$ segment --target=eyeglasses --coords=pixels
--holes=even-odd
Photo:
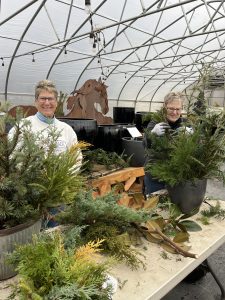
[[[40,97],[37,99],[41,102],[46,102],[48,100],[50,102],[54,102],[56,99],[53,97]]]
[[[178,108],[166,107],[167,110],[171,112],[177,112],[177,113],[182,111],[182,108]]]

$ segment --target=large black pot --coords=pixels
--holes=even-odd
[[[93,145],[94,145],[98,130],[97,121],[93,119],[84,119],[74,118],[60,117],[59,120],[64,122],[70,125],[76,133],[79,141],[85,141]]]
[[[130,162],[130,165],[133,167],[141,167],[144,165],[145,157],[145,152],[143,144],[143,137],[131,138],[133,137],[123,137],[122,140],[122,147],[124,151],[125,154],[129,157],[132,155]]]
[[[111,152],[115,152],[119,154],[121,154],[123,150],[122,147],[122,138],[126,136],[131,136],[126,128],[133,127],[136,125],[128,124],[108,124],[106,125],[99,125],[98,128],[98,132],[96,140],[96,144],[95,144],[97,148],[101,148],[106,151]]]
[[[113,119],[114,123],[121,123],[132,124],[134,121],[134,115],[135,109],[132,107],[113,107]]]
[[[195,180],[195,182],[188,181],[182,184],[179,184],[173,187],[167,186],[168,193],[172,202],[176,204],[180,209],[182,213],[188,214],[189,213],[194,209],[199,208],[203,201],[205,196],[207,183],[207,179],[203,179],[201,180]]]
[[[143,117],[149,113],[150,112],[146,112],[142,111],[143,112],[136,112],[135,115],[134,123],[136,124],[137,129],[141,132],[145,131],[144,130],[144,128],[146,128],[148,124],[148,121],[143,122]]]

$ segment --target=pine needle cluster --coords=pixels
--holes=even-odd
[[[146,169],[149,170],[154,177],[172,186],[184,182],[188,180],[193,181],[196,179],[211,178],[218,178],[224,180],[224,174],[220,169],[221,165],[225,160],[225,114],[223,113],[218,115],[212,114],[197,116],[192,120],[192,127],[194,130],[194,134],[188,134],[183,130],[176,132],[169,132],[163,137],[157,137],[151,133],[152,148],[148,150],[150,156],[154,157],[154,161],[150,162]]]
[[[110,287],[102,290],[102,285],[106,278],[106,271],[110,266],[106,263],[99,263],[93,258],[100,251],[101,245],[101,241],[94,242],[90,242],[84,246],[74,248],[73,251],[65,251],[63,236],[58,232],[54,232],[50,234],[44,233],[38,237],[34,236],[31,244],[18,246],[10,258],[10,262],[14,264],[19,272],[20,279],[11,296],[11,299],[17,295],[22,299],[44,299],[48,300],[59,299],[71,300],[72,299],[83,300],[87,299],[105,300],[109,298]]]
[[[80,150],[77,147],[64,153],[58,155],[55,153],[56,145],[56,141],[59,133],[54,130],[50,131],[47,137],[43,136],[41,133],[35,134],[31,131],[29,121],[22,119],[22,114],[18,113],[15,119],[12,119],[7,113],[0,117],[0,229],[12,227],[40,217],[47,207],[63,203],[70,203],[79,189],[83,186],[84,181],[78,173],[77,163]],[[9,124],[15,128],[12,135],[7,135],[7,125]]]

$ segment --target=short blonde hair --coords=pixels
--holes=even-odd
[[[42,91],[47,91],[51,93],[54,93],[55,98],[57,99],[58,97],[58,92],[55,85],[52,81],[48,80],[42,80],[38,82],[35,88],[35,99],[38,99],[39,96]]]
[[[175,100],[179,100],[183,106],[184,97],[182,93],[178,92],[171,92],[167,94],[164,98],[164,106],[167,106],[167,104]]]

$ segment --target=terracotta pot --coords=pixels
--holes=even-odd
[[[113,107],[113,119],[114,123],[123,123],[132,124],[134,121],[134,113],[135,109],[132,107]]]
[[[39,233],[41,228],[41,220],[37,220],[39,221],[30,221],[26,223],[7,229],[0,230],[0,280],[4,280],[14,276],[16,275],[16,271],[14,270],[13,266],[9,265],[6,260],[8,254],[12,253],[15,248],[16,243],[17,244],[24,244],[29,243],[32,239],[32,235],[35,234]]]
[[[123,137],[122,140],[122,146],[125,154],[129,157],[132,155],[130,162],[130,165],[133,167],[141,167],[144,165],[145,159],[145,152],[143,144],[143,137],[137,138],[127,137]]]
[[[199,208],[203,201],[205,196],[207,183],[207,179],[203,179],[201,180],[195,180],[195,182],[188,181],[182,184],[179,184],[173,187],[167,186],[168,193],[172,202],[176,204],[180,209],[182,213],[188,214],[189,213],[194,209]]]
[[[77,135],[79,141],[85,141],[93,145],[94,145],[96,136],[97,136],[98,127],[97,126],[97,121],[93,119],[84,119],[74,118],[60,117],[59,120],[64,122],[68,124],[73,128]]]

